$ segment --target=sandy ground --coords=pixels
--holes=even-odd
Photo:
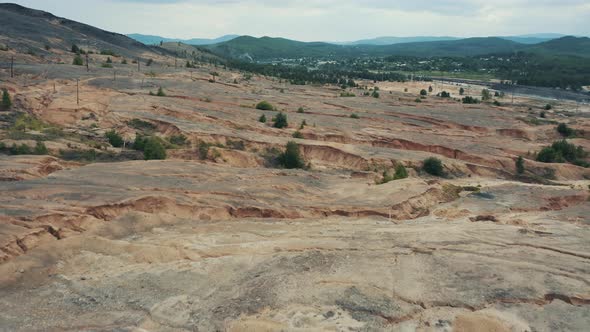
[[[19,78],[6,81],[18,108],[73,134],[45,142],[52,152],[102,141],[105,130],[115,129],[131,142],[138,131],[127,123],[134,118],[150,122],[160,137],[183,133],[191,144],[169,152],[167,161],[131,161],[85,164],[47,156],[0,156],[0,330],[47,331],[585,331],[590,324],[590,170],[567,164],[540,164],[532,154],[559,138],[554,123],[563,122],[588,133],[589,121],[584,107],[556,102],[544,121],[539,116],[547,101],[521,97],[497,107],[486,104],[468,106],[431,96],[416,104],[416,95],[427,83],[379,83],[381,98],[360,97],[363,91],[351,89],[359,97],[341,98],[339,88],[327,86],[297,86],[259,76],[246,81],[240,73],[205,66],[194,71],[157,67],[148,76],[121,65],[115,82],[112,70],[96,69],[89,73],[70,66],[29,66],[18,68]],[[297,141],[310,170],[286,170],[267,167],[264,151],[282,148],[291,140]],[[263,113],[270,119],[276,112],[255,110],[252,105],[266,99],[288,115],[290,128],[280,130],[257,121]],[[517,182],[513,161],[523,155],[530,178],[553,168],[556,182],[541,184]],[[421,161],[433,155],[443,160],[448,177],[441,179],[420,173]],[[411,177],[379,186],[374,183],[400,163],[407,167]],[[199,157],[197,141],[217,144],[206,158]],[[300,131],[305,139],[291,138],[303,120],[308,124]],[[572,141],[589,149],[588,137],[582,135]],[[81,77],[79,107],[76,102],[75,77]],[[0,141],[10,144],[16,141],[3,129]],[[168,97],[148,96],[162,85]],[[221,74],[211,83],[211,70]],[[120,149],[101,150],[119,154]]]

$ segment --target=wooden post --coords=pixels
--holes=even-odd
[[[53,92],[56,93],[56,89],[55,82],[53,82]]]
[[[15,77],[14,76],[14,56],[12,56],[11,59],[11,64],[10,68],[11,78]]]
[[[77,104],[79,107],[79,79],[77,79]]]

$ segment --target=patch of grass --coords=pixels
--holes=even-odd
[[[173,135],[169,137],[168,141],[172,144],[179,146],[182,146],[187,145],[188,141],[187,142],[188,138],[185,135],[181,134],[177,134],[179,135]]]
[[[152,132],[156,130],[157,127],[153,123],[139,119],[135,118],[127,122],[128,125],[133,128],[139,130],[148,132]]]

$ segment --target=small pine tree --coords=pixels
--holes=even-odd
[[[279,161],[281,165],[288,169],[304,168],[305,164],[301,156],[299,146],[296,142],[290,141],[287,145],[284,153],[279,156]]]
[[[524,158],[521,156],[519,156],[515,163],[517,174],[521,175],[525,173],[525,171]]]
[[[461,95],[464,95],[465,94],[465,90],[462,86],[459,91],[460,96]]]
[[[423,88],[420,92],[420,95],[423,96],[427,96],[428,94],[428,92],[424,89]]]
[[[150,137],[145,143],[144,150],[144,156],[145,160],[163,160],[167,157],[165,148],[164,147],[158,138],[154,137]]]
[[[7,111],[12,107],[12,101],[9,93],[7,89],[3,89],[2,96],[2,98],[1,109]]]
[[[288,127],[288,122],[287,117],[288,116],[281,112],[278,114],[277,114],[274,125],[275,128],[282,129]]]

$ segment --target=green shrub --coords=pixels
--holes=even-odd
[[[380,94],[377,90],[372,93],[372,97],[377,99],[380,98]]]
[[[300,139],[304,139],[304,138],[303,134],[299,131],[297,131],[293,133],[292,137],[295,138]]]
[[[18,131],[23,131],[30,130],[39,131],[47,127],[45,123],[38,119],[34,117],[27,114],[20,114],[10,129]]]
[[[552,109],[553,108],[552,105],[548,104],[543,108],[547,111],[548,111]]]
[[[565,139],[563,140],[554,142],[550,147],[546,147],[541,150],[537,155],[536,160],[540,162],[549,163],[562,163],[569,162],[578,165],[586,165],[584,159],[588,157],[588,155],[581,146],[575,146],[574,144],[568,143]]]
[[[284,167],[289,169],[305,168],[305,164],[302,157],[300,153],[299,146],[297,143],[290,141],[287,145],[285,151],[279,157],[279,163]]]
[[[226,144],[230,149],[243,151],[246,150],[245,142],[236,140],[236,141],[231,140],[227,140]]]
[[[274,123],[274,127],[276,128],[281,129],[288,127],[288,122],[287,117],[288,116],[281,112],[278,114],[277,115]]]
[[[340,97],[355,97],[357,96],[353,93],[349,92],[342,92],[340,95]]]
[[[146,121],[139,119],[135,118],[127,122],[128,125],[133,128],[138,130],[149,131],[153,131],[156,129],[156,125],[147,121]]]
[[[493,105],[499,107],[501,106],[501,103],[499,101],[495,100],[494,99]]]
[[[571,137],[575,135],[575,131],[564,123],[560,123],[557,127],[557,131],[564,137]]]
[[[264,114],[262,114],[259,119],[259,122],[264,123],[268,122],[267,121],[266,115]]]
[[[450,98],[451,96],[452,95],[448,92],[445,91],[441,92],[440,97],[445,98]]]
[[[443,176],[444,174],[444,170],[443,166],[442,161],[436,158],[432,157],[430,158],[429,158],[424,161],[422,169],[427,173],[434,176]]]
[[[44,143],[40,141],[37,141],[33,151],[34,154],[39,155],[46,155],[48,154],[48,150]]]
[[[165,97],[166,95],[162,87],[159,87],[158,91],[156,95],[160,97]]]
[[[487,89],[483,89],[481,94],[482,96],[482,100],[485,101],[490,100],[492,98],[491,95],[490,91]]]
[[[360,119],[360,116],[358,114],[354,113],[353,112],[350,116],[350,118],[355,119]]]
[[[420,91],[420,95],[423,96],[427,96],[428,94],[427,90],[423,89]]]
[[[137,134],[134,141],[133,145],[133,149],[134,149],[138,151],[144,151],[146,143],[147,143],[147,137],[145,137],[139,134]]]
[[[274,110],[274,106],[268,102],[266,101],[261,101],[256,105],[256,109],[261,110],[270,111]]]
[[[78,54],[74,57],[72,64],[78,66],[82,66],[84,65],[84,61],[82,57]]]
[[[144,156],[145,160],[162,160],[166,159],[166,151],[164,147],[159,139],[155,137],[151,137],[145,142],[144,152]]]
[[[517,174],[521,175],[525,173],[525,169],[524,158],[521,156],[519,156],[515,163]]]
[[[460,96],[461,95],[464,95],[465,94],[465,90],[462,86],[459,91]]]
[[[416,98],[414,101],[417,103],[421,103],[422,102],[421,98]]]
[[[169,142],[175,145],[182,146],[187,144],[187,139],[188,139],[185,135],[181,134],[177,135],[173,135],[169,138]]]
[[[0,109],[6,111],[10,110],[10,109],[12,106],[12,101],[9,93],[7,89],[2,89],[2,98],[0,106]]]
[[[478,104],[481,102],[476,98],[474,98],[470,96],[467,96],[462,99],[463,104]]]
[[[118,148],[123,147],[124,143],[124,141],[121,135],[116,132],[115,130],[111,130],[106,133],[105,136],[108,140],[110,144],[114,147]]]
[[[396,167],[394,176],[394,180],[406,179],[409,176],[407,171],[405,167],[401,164],[398,164]]]
[[[303,107],[299,107],[297,111],[297,113],[304,113],[305,112]]]

